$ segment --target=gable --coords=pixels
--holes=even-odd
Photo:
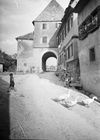
[[[60,21],[62,18],[64,14],[64,10],[56,0],[52,0],[47,6],[40,14],[33,22],[35,21],[39,22],[37,21]]]

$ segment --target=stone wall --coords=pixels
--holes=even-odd
[[[80,60],[76,59],[72,61],[71,60],[68,64],[67,62],[67,72],[70,73],[71,77],[73,77],[74,81],[77,81],[78,80],[80,75],[80,70],[79,61]]]

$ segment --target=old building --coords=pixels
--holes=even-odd
[[[79,74],[79,69],[78,52],[78,27],[77,18],[77,14],[73,12],[73,8],[72,8],[69,6],[68,6],[65,11],[64,17],[62,19],[62,23],[60,27],[57,35],[58,45],[58,51],[59,49],[58,58],[58,69],[60,72],[63,68],[66,69],[67,72],[70,73],[71,77],[73,77],[75,81],[78,78]]]
[[[0,49],[0,72],[3,72],[3,68],[4,62],[2,51]]]
[[[55,57],[57,60],[58,56],[58,51],[56,42],[54,38],[55,38],[55,33],[60,23],[63,16],[64,12],[63,8],[58,4],[56,0],[52,0],[47,6],[33,22],[32,22],[34,26],[34,33],[33,44],[29,46],[32,46],[28,48],[28,46],[26,47],[27,49],[23,55],[23,56],[18,54],[18,65],[18,70],[22,68],[22,65],[23,65],[24,65],[25,68],[27,65],[28,69],[29,67],[26,63],[26,61],[31,62],[32,66],[33,67],[34,67],[37,72],[47,71],[46,70],[46,60],[50,57]],[[18,38],[17,41],[19,41],[18,43],[18,47],[20,43],[20,38]],[[18,52],[23,52],[23,50],[19,50]],[[31,61],[29,60],[27,59],[31,59]],[[21,63],[20,61],[19,63],[20,59],[21,61]],[[26,57],[24,56],[27,55]],[[21,58],[23,57],[24,59]],[[24,64],[21,64],[22,61],[22,63]],[[29,51],[30,50],[32,51]]]
[[[35,26],[34,33],[34,47],[33,54],[34,58],[32,58],[36,61],[34,61],[34,65],[40,70],[38,71],[46,71],[46,61],[49,57],[53,57],[57,58],[58,57],[58,53],[57,46],[55,42],[55,39],[53,37],[61,21],[61,19],[63,16],[64,11],[62,7],[58,4],[56,0],[52,0],[43,11],[33,22],[34,28]]]
[[[34,33],[28,33],[28,34],[21,36],[20,36],[16,38],[17,42],[17,71],[21,72],[25,71],[23,72],[31,72],[33,67],[33,43],[34,39],[33,41]]]
[[[3,67],[4,63],[2,58],[0,53],[0,72],[3,72]]]
[[[88,90],[88,91],[97,95],[100,97],[100,1],[98,0],[77,0],[71,0],[70,5],[74,8],[74,12],[78,13],[79,33],[79,53],[80,65],[81,81],[83,85],[84,89]]]

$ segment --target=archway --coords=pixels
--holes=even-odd
[[[55,53],[51,52],[46,52],[42,57],[42,70],[45,71],[46,71],[46,60],[51,57],[53,57],[57,59],[57,57]]]

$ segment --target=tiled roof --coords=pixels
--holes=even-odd
[[[33,39],[34,35],[34,32],[30,33],[29,33],[25,35],[17,37],[16,40],[20,39],[23,40],[35,40]]]
[[[52,0],[47,6],[40,14],[33,22],[34,24],[34,21],[60,21],[62,18],[64,14],[64,10],[56,0]]]

